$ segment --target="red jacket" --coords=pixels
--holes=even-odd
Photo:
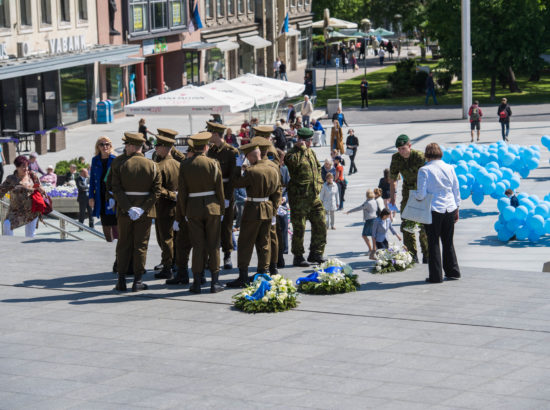
[[[469,109],[468,115],[470,116],[470,122],[473,122],[472,118],[471,120],[472,113],[474,106],[473,104]],[[481,108],[478,106],[477,105],[479,116],[479,121],[481,121],[483,114]]]

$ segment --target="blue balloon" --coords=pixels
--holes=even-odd
[[[518,175],[514,175],[510,180],[510,189],[516,190],[520,185],[520,178]]]
[[[472,195],[472,200],[475,205],[479,205],[483,202],[484,198],[484,197],[483,193],[477,192],[473,192]]]
[[[535,208],[535,215],[539,215],[543,218],[546,219],[549,215],[549,208],[544,204],[537,204]]]
[[[530,232],[530,230],[528,226],[526,225],[522,225],[524,226],[520,226],[516,231],[516,238],[520,240],[524,240],[528,239]]]
[[[455,173],[458,175],[466,175],[469,171],[468,166],[465,164],[467,163],[461,163],[457,165],[455,169]]]
[[[536,158],[532,158],[525,161],[526,165],[529,170],[533,170],[537,168],[539,166],[539,162]]]
[[[485,195],[489,195],[495,192],[496,186],[497,185],[493,182],[489,183],[491,184],[485,185],[483,187],[483,192]]]
[[[512,232],[516,232],[516,231],[522,224],[523,223],[515,219],[512,219],[506,223],[506,228]]]
[[[457,175],[457,178],[459,182],[459,185],[467,185],[467,181],[468,181],[467,177],[464,175]]]
[[[497,206],[498,210],[502,213],[507,206],[510,206],[510,199],[507,197],[503,197],[499,199],[498,198]]]
[[[536,204],[540,203],[540,200],[538,196],[536,195],[530,195],[529,198],[530,201],[536,205]]]
[[[521,205],[520,206],[516,208],[516,210],[514,214],[514,218],[520,221],[525,221],[528,215],[528,210],[525,206]]]
[[[496,162],[494,163],[498,164],[498,155],[496,153],[492,153],[491,155],[490,153],[489,160],[491,162]]]
[[[550,219],[546,219],[548,220],[545,220],[544,228],[545,234],[550,234]]]
[[[504,227],[501,223],[501,222],[497,220],[494,225],[494,228],[497,233]]]
[[[466,161],[473,160],[474,156],[472,152],[470,151],[465,151],[463,155],[463,159]]]
[[[536,243],[537,242],[540,240],[540,234],[536,233],[538,232],[531,231],[529,234],[528,238],[530,242]]]
[[[495,169],[499,169],[499,166],[497,161],[491,161],[486,165],[486,169],[489,170]]]
[[[507,166],[511,166],[515,159],[515,155],[512,153],[505,153],[502,157],[501,162],[502,160],[502,165]]]
[[[506,189],[506,185],[502,182],[498,182],[496,185],[496,187],[494,193],[498,196],[504,196],[504,193]]]
[[[528,168],[524,166],[516,171],[521,175],[522,178],[526,178],[528,177],[530,172],[529,168]]]
[[[514,220],[514,216],[516,208],[515,208],[512,206],[508,206],[504,208],[502,212],[503,217],[507,222],[512,220],[513,218]]]
[[[520,156],[525,163],[528,160],[533,158],[533,152],[530,148],[522,147],[522,149],[520,149]]]
[[[544,225],[545,221],[543,217],[539,215],[534,215],[527,218],[527,224],[530,228],[532,231],[539,232],[541,231],[544,232]]]
[[[475,177],[470,173],[469,173],[465,175],[467,178],[467,184],[468,186],[472,186],[473,185],[475,181]]]
[[[505,167],[501,167],[500,170],[502,174],[502,179],[509,180],[513,177],[514,173],[513,172],[510,168]]]
[[[550,136],[547,135],[543,135],[541,138],[541,142],[543,146],[544,146],[548,149],[550,149]]]
[[[472,187],[472,193],[481,193],[483,196],[483,188],[480,183],[476,181]]]
[[[527,194],[523,192],[522,192],[518,194],[517,195],[518,200],[525,199],[523,198],[528,198],[528,194]]]
[[[452,163],[452,156],[450,152],[451,151],[445,150],[443,154],[442,160],[447,163]]]
[[[462,159],[462,155],[463,155],[462,151],[459,149],[455,148],[451,151],[451,155],[454,162],[457,162]]]
[[[498,239],[501,241],[505,242],[509,241],[512,236],[514,235],[513,232],[510,231],[504,227],[499,230],[498,232]]]
[[[463,200],[467,199],[470,195],[471,192],[468,186],[466,185],[461,185],[460,188],[460,194],[461,200]]]
[[[506,189],[509,189],[511,186],[511,184],[509,180],[502,180],[501,182],[505,185]]]

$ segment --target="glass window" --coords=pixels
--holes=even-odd
[[[296,7],[296,0],[291,0],[291,7]]]
[[[302,0],[298,0],[298,6],[301,7],[303,6],[303,2],[305,1]]]
[[[112,67],[108,67],[106,70],[107,85],[107,89],[108,99],[113,102],[113,107],[115,111],[120,111],[123,107],[123,93],[122,68]]]
[[[7,0],[0,0],[0,27],[4,28],[8,28],[10,27],[9,14],[9,1]]]
[[[89,119],[91,111],[93,83],[93,65],[84,65],[61,70],[60,73],[62,108],[62,119],[63,123],[68,124]]]
[[[223,1],[224,0],[216,0],[216,11],[217,17],[224,16]]]
[[[130,16],[130,32],[136,33],[148,31],[148,15],[147,0],[130,0],[129,10]]]
[[[235,13],[235,5],[234,0],[227,0],[227,14],[230,15],[234,15]]]
[[[88,19],[88,15],[87,0],[78,0],[78,6],[79,20],[82,21],[87,21]]]
[[[171,27],[182,26],[186,25],[187,19],[187,13],[186,2],[183,0],[170,0],[170,23]]]
[[[41,0],[41,23],[44,25],[49,25],[52,23],[51,16],[51,0]]]
[[[305,60],[309,57],[308,56],[309,39],[311,35],[309,27],[305,29],[301,29],[300,32],[298,39],[298,59],[301,60]]]
[[[167,28],[166,4],[167,4],[166,0],[151,0],[150,4],[151,16],[151,30],[155,30]]]
[[[205,3],[205,13],[207,18],[213,18],[213,0],[206,0]]]
[[[30,0],[20,0],[19,5],[20,3],[20,22],[21,26],[32,26],[32,18],[31,11],[32,13],[31,7]]]
[[[238,12],[239,14],[243,14],[245,12],[244,7],[244,1],[246,0],[238,0]]]
[[[247,4],[248,12],[253,12],[254,10],[254,0],[247,0]]]
[[[199,85],[199,56],[198,52],[185,52],[184,59],[184,72],[186,76],[187,80],[187,84]]]
[[[212,82],[221,78],[226,78],[225,61],[225,57],[224,52],[217,48],[213,48],[208,50],[207,49],[205,63],[207,75],[207,82]]]
[[[60,0],[60,12],[59,10],[60,20],[63,22],[70,22],[70,1],[68,0]]]

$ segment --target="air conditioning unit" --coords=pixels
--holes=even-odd
[[[17,54],[18,58],[28,57],[30,54],[30,46],[28,42],[18,42],[17,45]]]

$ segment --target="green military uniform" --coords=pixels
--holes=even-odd
[[[409,196],[409,190],[415,190],[417,187],[417,177],[419,168],[425,165],[425,159],[423,153],[417,150],[411,149],[409,158],[404,158],[398,153],[393,154],[390,166],[390,177],[393,181],[397,181],[400,173],[403,179],[402,190],[402,200],[400,206],[401,214],[407,203]],[[417,257],[417,250],[415,234],[403,230],[402,223],[401,228],[404,244],[414,257]],[[424,226],[421,224],[419,238],[423,256],[427,259],[428,255],[428,249],[427,238]],[[398,138],[396,145],[397,148],[409,142],[408,136],[403,135]]]
[[[256,246],[258,261],[257,272],[262,273],[267,272],[270,260],[270,248],[269,241],[272,222],[276,214],[276,210],[280,201],[280,177],[278,172],[273,166],[269,165],[270,161],[261,159],[256,163],[248,167],[241,176],[241,167],[237,167],[234,182],[236,188],[246,188],[247,196],[243,211],[242,220],[238,241],[238,256],[239,278],[235,281],[228,283],[228,287],[239,287],[248,281],[248,268],[254,246]],[[247,154],[258,147],[252,142],[241,147],[242,151]]]
[[[201,293],[200,281],[204,266],[205,255],[209,255],[209,265],[212,281],[210,291],[214,293],[224,289],[218,282],[219,273],[220,217],[224,214],[224,196],[221,170],[218,162],[197,151],[194,156],[182,162],[180,170],[178,192],[177,214],[188,221],[189,235],[193,249],[192,260],[192,269],[194,282],[190,289],[192,293]],[[211,136],[210,132],[202,132],[191,137],[189,145],[199,151],[201,147],[207,144]]]
[[[134,280],[132,291],[136,291],[148,288],[140,281],[145,271],[146,258],[152,218],[156,217],[155,203],[160,195],[161,185],[161,178],[155,163],[145,158],[141,152],[128,155],[123,159],[112,163],[111,170],[112,175],[111,179],[112,191],[117,204],[117,210],[119,237],[116,250],[117,256],[119,279],[117,286],[117,290],[126,290],[125,276],[129,269],[129,262],[133,260]],[[139,133],[125,133],[124,140],[126,144],[140,146],[144,143],[143,135]]]
[[[232,269],[231,258],[231,252],[233,249],[233,231],[234,209],[234,188],[231,179],[235,172],[235,165],[238,152],[234,147],[224,142],[220,146],[212,145],[208,151],[207,156],[218,161],[221,167],[225,199],[224,204],[225,210],[223,219],[221,222],[221,246],[224,253],[224,269]],[[218,133],[223,140],[223,133],[226,128],[224,125],[212,122],[207,122],[207,131],[214,133]]]
[[[290,208],[290,218],[293,228],[291,250],[294,256],[294,264],[298,266],[309,266],[303,257],[304,249],[304,240],[306,220],[310,220],[311,228],[311,241],[308,261],[318,263],[324,262],[323,256],[327,233],[324,208],[319,196],[322,185],[321,166],[313,150],[303,145],[296,145],[285,155],[285,163],[289,171],[290,179],[287,190]],[[312,139],[313,133],[309,128],[301,128],[298,132],[298,137],[303,140]]]
[[[161,177],[161,191],[159,199],[156,205],[157,216],[155,219],[155,228],[157,241],[161,249],[163,270],[155,275],[155,278],[172,279],[172,268],[174,261],[174,235],[173,226],[175,219],[179,171],[180,164],[168,153],[167,157],[161,158],[158,154],[155,158]],[[175,142],[175,137],[178,132],[168,129],[158,129],[158,134],[156,144],[158,146],[172,147]]]

